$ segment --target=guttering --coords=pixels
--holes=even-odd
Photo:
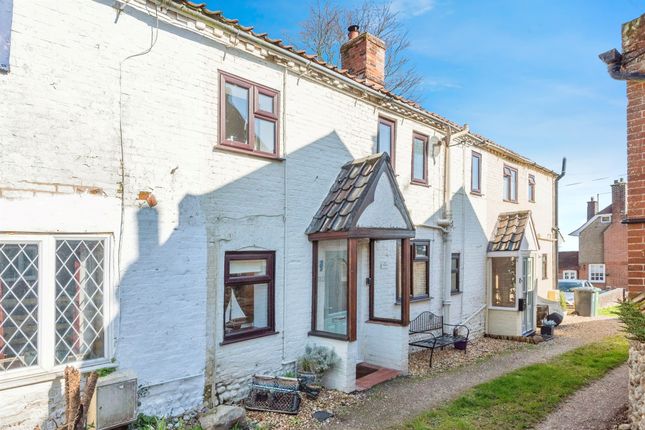
[[[553,270],[554,278],[553,276],[554,281],[558,279],[559,267],[559,239],[560,235],[559,224],[559,182],[566,174],[566,156],[562,160],[562,165],[561,172],[556,178],[554,184],[555,191],[554,194],[554,216],[555,232],[554,230],[555,238],[555,247],[554,266]]]
[[[599,58],[607,65],[607,69],[609,74],[613,79],[620,80],[645,81],[645,73],[637,72],[626,72],[621,70],[623,63],[623,55],[619,53],[616,49],[612,49],[603,53],[599,54]]]

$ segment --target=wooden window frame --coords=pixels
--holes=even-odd
[[[461,253],[451,253],[451,275],[456,272],[456,289],[454,289],[451,281],[451,295],[456,295],[462,293],[460,281],[461,259]],[[452,262],[455,258],[456,256],[457,261],[457,265],[456,269],[452,269]]]
[[[395,165],[396,141],[396,121],[392,119],[382,116],[378,116],[378,125],[383,124],[390,126],[390,138],[391,146],[389,156],[390,156],[391,164],[394,169]],[[376,153],[384,152],[380,151],[379,142],[380,131],[380,127],[377,127]]]
[[[534,203],[535,203],[536,199],[536,188],[535,177],[533,174],[529,174],[528,177],[528,201]]]
[[[410,255],[411,247],[409,238],[399,239],[379,238],[375,237],[369,239],[369,317],[368,322],[373,323],[380,323],[390,325],[398,325],[407,326],[409,322],[410,286],[411,277],[410,268]],[[400,276],[397,275],[397,280],[401,278],[401,319],[374,317],[374,284],[375,276],[374,271],[375,267],[374,254],[374,242],[378,240],[400,240],[401,248],[401,253],[400,258],[397,258],[397,265],[400,260],[401,265],[396,268],[398,273],[400,269]],[[394,288],[398,289],[395,282]]]
[[[278,159],[280,152],[280,102],[280,92],[234,75],[224,72],[220,72],[220,91],[219,114],[219,142],[218,147],[230,151],[247,153],[266,158]],[[226,139],[226,132],[225,128],[226,118],[226,84],[228,83],[248,89],[249,93],[248,114],[249,119],[247,143],[239,142]],[[274,137],[275,145],[274,152],[261,151],[254,149],[255,135],[255,119],[261,119],[275,123],[275,133]],[[259,108],[259,94],[273,97],[273,113],[264,111]]]
[[[504,179],[503,184],[504,189],[503,201],[513,203],[518,203],[518,169],[508,165],[504,165],[503,170],[503,175]],[[512,184],[513,180],[513,171],[515,174],[515,194],[512,193],[513,188]],[[509,178],[508,185],[504,182],[507,177]],[[508,192],[509,199],[506,198],[506,192]]]
[[[482,194],[481,186],[482,174],[482,162],[483,158],[481,153],[472,150],[471,155],[471,194],[481,196]],[[478,172],[478,188],[475,188],[473,180],[474,176],[473,174],[474,170],[474,164],[476,158],[479,167]]]
[[[310,336],[315,336],[347,341],[355,341],[357,337],[357,324],[356,320],[357,300],[357,281],[358,239],[352,238],[346,238],[348,259],[347,264],[347,277],[348,283],[346,295],[347,305],[347,329],[345,335],[318,330],[316,326],[317,316],[317,301],[318,285],[317,281],[318,255],[319,242],[326,240],[334,240],[332,238],[328,239],[313,240],[312,244],[312,314]]]
[[[251,283],[255,284],[266,283],[268,287],[267,318],[267,327],[247,329],[239,332],[227,335],[224,329],[222,345],[261,337],[276,334],[275,327],[275,251],[226,251],[224,258],[224,290],[229,286],[247,285]],[[241,260],[266,260],[267,272],[265,275],[255,276],[247,276],[231,278],[230,273],[230,262]],[[222,318],[223,328],[226,323],[226,316],[224,311]]]
[[[411,161],[411,183],[417,185],[423,185],[427,186],[429,184],[428,173],[428,147],[429,137],[426,135],[417,132],[413,132],[412,140]],[[423,178],[414,178],[415,164],[415,152],[414,150],[415,140],[419,140],[423,142]]]
[[[430,298],[430,240],[411,240],[410,245],[410,301],[422,301]],[[426,262],[426,290],[425,294],[417,296],[412,295],[414,291],[413,272],[414,261],[422,261]],[[418,257],[416,253],[416,245],[423,245],[427,246],[427,256]]]

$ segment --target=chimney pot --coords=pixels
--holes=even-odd
[[[357,25],[350,25],[348,28],[348,39],[351,40],[355,38],[359,35],[359,26]]]

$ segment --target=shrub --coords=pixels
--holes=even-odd
[[[628,335],[629,339],[641,342],[645,342],[645,314],[641,310],[639,305],[629,300],[625,300],[620,302],[617,309],[617,313],[618,317],[623,324],[623,329]]]
[[[298,359],[298,369],[301,371],[314,373],[320,375],[333,368],[338,363],[339,358],[333,349],[328,347],[313,345],[307,345],[305,349],[305,354]]]

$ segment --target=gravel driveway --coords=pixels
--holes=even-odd
[[[615,417],[624,407],[628,400],[628,369],[626,363],[610,372],[604,377],[576,393],[563,403],[540,424],[534,430],[557,430],[564,429],[591,430],[604,430],[613,426]]]
[[[338,429],[381,429],[397,426],[423,412],[436,407],[454,398],[471,387],[495,378],[518,368],[548,360],[553,357],[588,343],[594,342],[615,334],[619,331],[618,321],[614,319],[593,320],[587,322],[572,324],[567,322],[557,329],[557,337],[552,341],[543,343],[521,351],[494,357],[485,361],[426,378],[401,378],[379,385],[369,392],[368,398],[339,416],[325,428]]]

